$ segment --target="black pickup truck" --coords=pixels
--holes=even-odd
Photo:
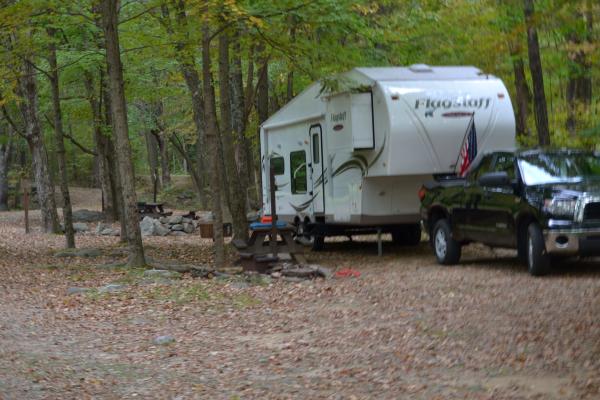
[[[485,154],[472,166],[464,179],[452,178],[441,179],[423,186],[419,193],[421,200],[421,215],[423,223],[430,235],[432,247],[439,263],[449,265],[458,263],[461,256],[461,246],[471,242],[479,242],[495,247],[517,248],[519,259],[526,263],[531,275],[543,275],[549,272],[552,258],[560,256],[591,256],[600,255],[600,154],[588,151],[570,150],[529,150],[525,151],[504,151]]]

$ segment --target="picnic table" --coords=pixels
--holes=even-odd
[[[273,232],[271,223],[265,223],[257,222],[250,224],[251,235],[247,242],[235,240],[231,243],[238,249],[242,263],[245,269],[261,270],[262,265],[265,269],[272,262],[279,260],[278,254],[288,254],[293,257],[301,256],[304,252],[304,247],[294,240],[295,228],[281,221],[277,221],[275,226],[277,233],[276,238],[271,237]],[[273,254],[272,240],[276,240],[275,247],[275,254]]]
[[[144,218],[146,216],[150,216],[154,218],[160,218],[158,217],[168,216],[172,215],[172,212],[164,212],[164,203],[156,203],[142,202],[138,202],[137,207],[141,218]]]

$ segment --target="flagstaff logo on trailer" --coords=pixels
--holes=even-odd
[[[346,119],[346,111],[344,111],[342,112],[333,114],[333,112],[330,116],[330,120],[333,122],[338,122],[345,121]]]
[[[446,110],[458,108],[474,110],[488,109],[491,103],[492,99],[491,97],[485,98],[475,98],[459,96],[453,99],[441,99],[423,98],[415,100],[415,110],[421,109],[425,109],[425,117],[433,117],[436,110],[441,109]],[[460,114],[458,113],[447,113],[443,116],[457,116]],[[469,115],[473,112],[467,114]]]
[[[346,120],[346,111],[342,111],[344,112],[335,113],[331,113],[330,118],[331,122],[339,122],[333,126],[333,130],[335,131],[339,131],[343,129],[344,125],[340,123],[338,123]]]

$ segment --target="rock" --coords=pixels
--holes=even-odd
[[[169,270],[151,269],[152,270],[148,270],[144,271],[143,276],[148,277],[153,277],[169,279],[176,279],[181,277],[181,273],[174,271]]]
[[[171,226],[171,230],[176,231],[182,231],[184,230],[184,226],[181,224],[175,224]]]
[[[162,224],[167,224],[169,219],[167,218],[169,217],[161,217],[157,220]]]
[[[194,226],[190,223],[184,223],[183,226],[183,231],[188,234],[190,234],[194,232]]]
[[[154,234],[160,236],[165,236],[169,234],[170,230],[165,226],[157,220],[155,220],[154,225]]]
[[[169,217],[168,218],[168,224],[174,225],[177,224],[181,224],[183,219],[184,218],[180,215],[177,216],[173,215]]]
[[[311,265],[312,268],[314,268],[317,275],[322,277],[326,279],[330,279],[333,275],[333,272],[329,268],[321,266],[315,265]]]
[[[191,223],[195,230],[196,229],[197,229],[199,225],[199,221],[197,220],[192,220],[192,222]]]
[[[146,215],[140,223],[140,227],[142,236],[150,236],[154,234],[154,219]]]
[[[96,222],[104,220],[104,214],[99,211],[95,211],[84,209],[80,209],[82,210],[77,210],[73,211],[72,216],[74,222]]]
[[[182,224],[188,224],[192,222],[192,219],[190,218],[182,217]]]
[[[80,249],[66,249],[55,253],[55,257],[82,257],[91,258],[101,256],[102,252],[98,249],[94,248],[84,248]]]
[[[106,228],[100,232],[100,235],[107,236],[115,236],[115,232],[117,232],[118,231],[111,229],[113,228]]]
[[[98,289],[99,294],[100,293],[111,293],[118,292],[124,289],[125,287],[124,285],[118,284],[108,284]]]
[[[95,232],[97,234],[101,234],[101,232],[107,229],[111,229],[112,227],[112,225],[107,223],[104,223],[100,222],[97,226]]]
[[[272,274],[271,272],[271,277],[275,279],[278,279],[282,277],[282,276],[281,272],[273,272]]]
[[[73,228],[75,232],[85,232],[89,231],[89,227],[87,223],[81,222],[76,222],[74,223],[73,224]]]
[[[288,269],[284,269],[281,271],[282,275],[289,277],[308,278],[310,278],[317,274],[316,273],[315,269],[308,267],[297,267],[299,268]]]
[[[110,235],[113,236],[120,236],[121,234],[121,230],[119,229],[114,229]]]
[[[167,345],[175,342],[175,338],[169,335],[165,335],[161,336],[156,336],[158,337],[154,338],[153,343],[156,345]]]
[[[170,235],[175,236],[185,236],[186,234],[185,232],[181,231],[172,231],[171,230]]]
[[[90,292],[91,290],[90,288],[72,287],[71,287],[67,289],[67,295],[72,295]]]

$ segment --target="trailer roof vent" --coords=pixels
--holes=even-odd
[[[428,65],[426,64],[414,64],[409,67],[409,69],[413,72],[418,73],[429,72],[433,72],[432,68]]]

